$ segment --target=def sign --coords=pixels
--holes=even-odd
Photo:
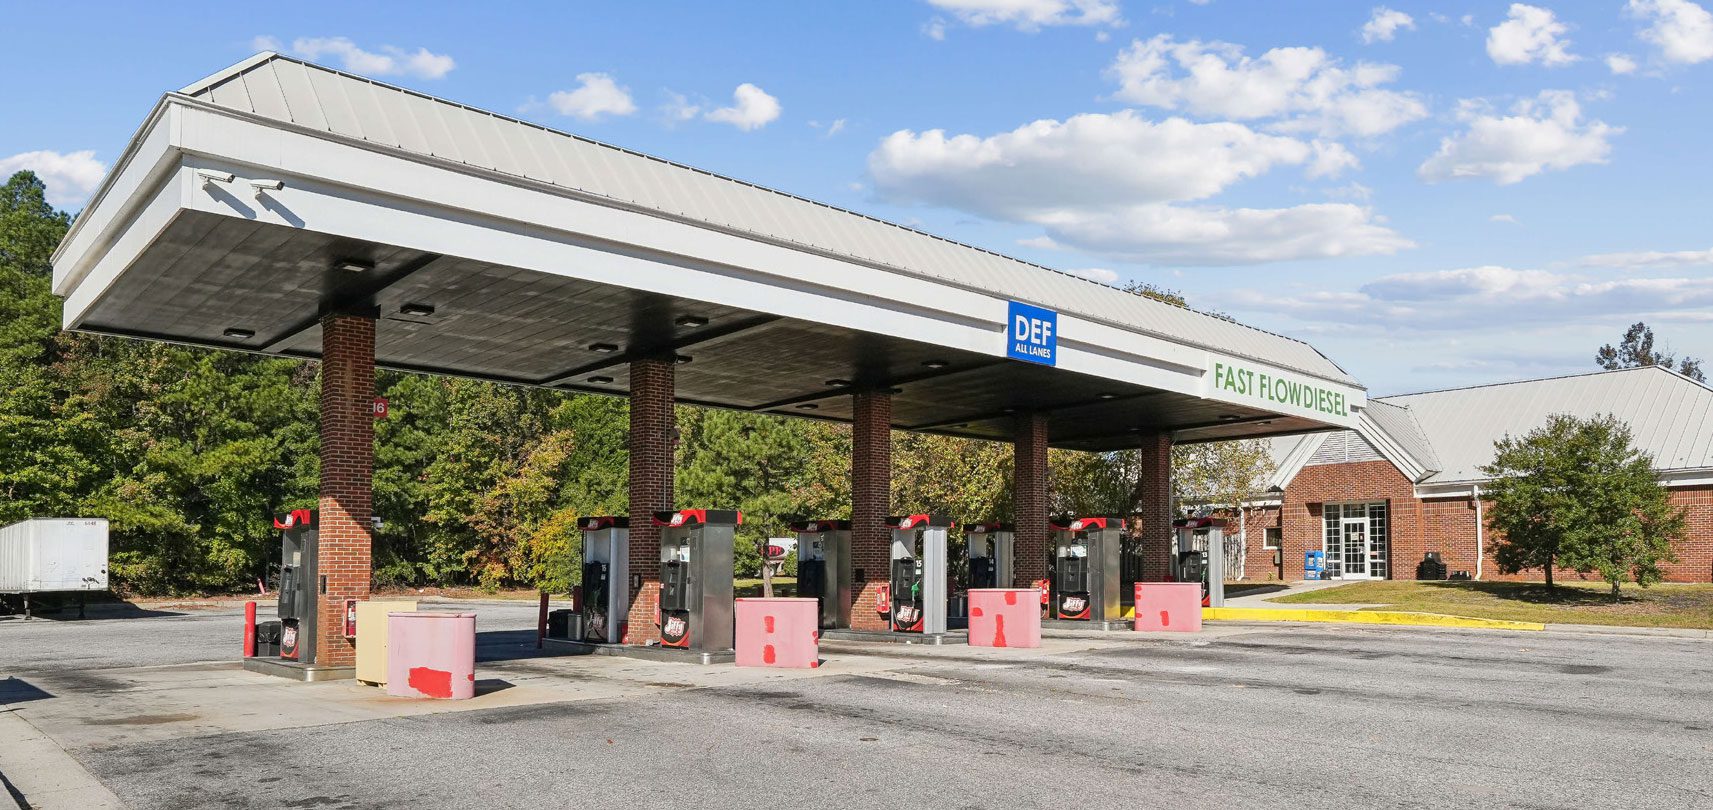
[[[1007,357],[1051,366],[1056,364],[1057,312],[1013,301],[1009,305]]]

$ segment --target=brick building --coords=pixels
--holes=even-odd
[[[1713,389],[1660,367],[1640,368],[1371,399],[1356,428],[1272,440],[1277,469],[1268,492],[1247,515],[1242,567],[1246,580],[1303,579],[1305,550],[1325,550],[1329,576],[1344,579],[1415,579],[1417,565],[1428,551],[1440,553],[1448,569],[1482,579],[1540,579],[1541,571],[1502,576],[1493,561],[1491,532],[1484,527],[1481,467],[1491,461],[1495,441],[1507,435],[1519,436],[1544,424],[1550,415],[1564,413],[1582,417],[1612,414],[1630,424],[1636,446],[1652,455],[1661,480],[1688,516],[1687,536],[1676,548],[1677,561],[1663,566],[1668,582],[1713,582]],[[1575,578],[1574,572],[1560,571],[1559,578]]]

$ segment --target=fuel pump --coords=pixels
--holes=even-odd
[[[1124,520],[1116,516],[1066,517],[1051,521],[1054,545],[1052,618],[1066,620],[1112,622],[1120,620],[1119,588],[1121,577],[1120,557]]]
[[[849,520],[821,520],[795,522],[790,526],[798,538],[798,597],[819,599],[819,626],[824,629],[850,628],[852,587],[850,546],[851,524]]]
[[[628,547],[628,518],[622,516],[584,517],[579,523],[582,533],[582,598],[578,608],[581,618],[581,640],[593,643],[620,643],[624,638],[629,602]]]
[[[968,562],[968,587],[972,589],[1010,588],[1013,581],[1013,557],[1015,534],[1014,528],[1009,524],[992,522],[980,524],[965,524],[964,532]]]
[[[741,513],[730,510],[682,510],[655,512],[653,524],[661,528],[660,615],[662,646],[710,652],[732,650],[734,637],[733,548],[735,527],[741,524]]]
[[[1223,607],[1224,562],[1225,532],[1228,523],[1223,519],[1203,517],[1174,520],[1174,552],[1172,558],[1172,580],[1180,582],[1200,582],[1202,586],[1202,606]]]
[[[909,516],[887,518],[892,530],[891,568],[889,584],[890,604],[889,626],[892,631],[943,635],[947,629],[948,592],[946,574],[947,564],[947,532],[954,524],[949,518],[937,515],[918,514]]]
[[[277,611],[280,621],[279,658],[310,664],[315,663],[315,641],[317,629],[319,575],[318,571],[319,523],[318,509],[299,509],[274,519],[275,528],[281,530],[281,565],[277,596]]]

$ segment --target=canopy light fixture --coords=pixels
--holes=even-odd
[[[797,409],[804,410],[815,410],[819,408],[818,404],[812,403],[803,403],[795,406]]]
[[[435,314],[435,308],[433,305],[424,303],[406,303],[401,306],[399,310],[400,314],[411,316],[425,317]]]
[[[824,381],[827,387],[848,387],[852,385],[850,380],[835,378]]]
[[[922,363],[922,365],[930,369],[942,369],[950,365],[947,361],[940,359],[930,359]]]
[[[1105,400],[1110,400],[1116,398],[1117,395],[1115,393],[1107,392],[1102,392],[1097,395],[1098,399]]]
[[[676,355],[674,359],[677,364],[687,364],[693,361],[693,357],[686,355]]]
[[[339,270],[350,273],[363,273],[374,269],[373,263],[356,260],[343,260],[335,263],[334,267]]]
[[[599,342],[588,345],[588,350],[599,353],[612,353],[618,351],[619,347],[615,344],[609,343]]]
[[[241,340],[247,340],[255,337],[255,332],[249,329],[233,327],[234,328],[228,328],[223,331],[223,336],[230,338]]]
[[[1238,420],[1240,417],[1235,414],[1222,414],[1218,416],[1219,421],[1229,422]]]
[[[1007,415],[1012,415],[1016,413],[1017,409],[1013,407],[1006,407],[1001,409],[1001,413]]]
[[[602,375],[589,376],[586,381],[593,384],[605,384],[612,383],[614,379],[613,377]]]
[[[890,395],[895,395],[904,393],[904,389],[900,387],[892,387],[890,388],[884,389],[884,392]]]
[[[689,328],[697,328],[705,326],[709,323],[709,319],[703,316],[691,315],[686,315],[680,317],[675,320],[675,324],[680,327]]]

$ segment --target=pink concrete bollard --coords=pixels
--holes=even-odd
[[[969,634],[968,645],[973,646],[1032,648],[1040,646],[1041,632],[1041,597],[1039,589],[972,589],[968,590],[969,619],[968,628]]]
[[[740,667],[814,668],[818,666],[818,600],[811,598],[737,598],[734,605],[735,633],[735,664]]]
[[[387,615],[387,694],[394,696],[445,699],[470,699],[475,693],[475,613],[393,612]]]
[[[1134,631],[1197,632],[1201,631],[1201,583],[1147,582],[1136,582],[1135,587]]]

